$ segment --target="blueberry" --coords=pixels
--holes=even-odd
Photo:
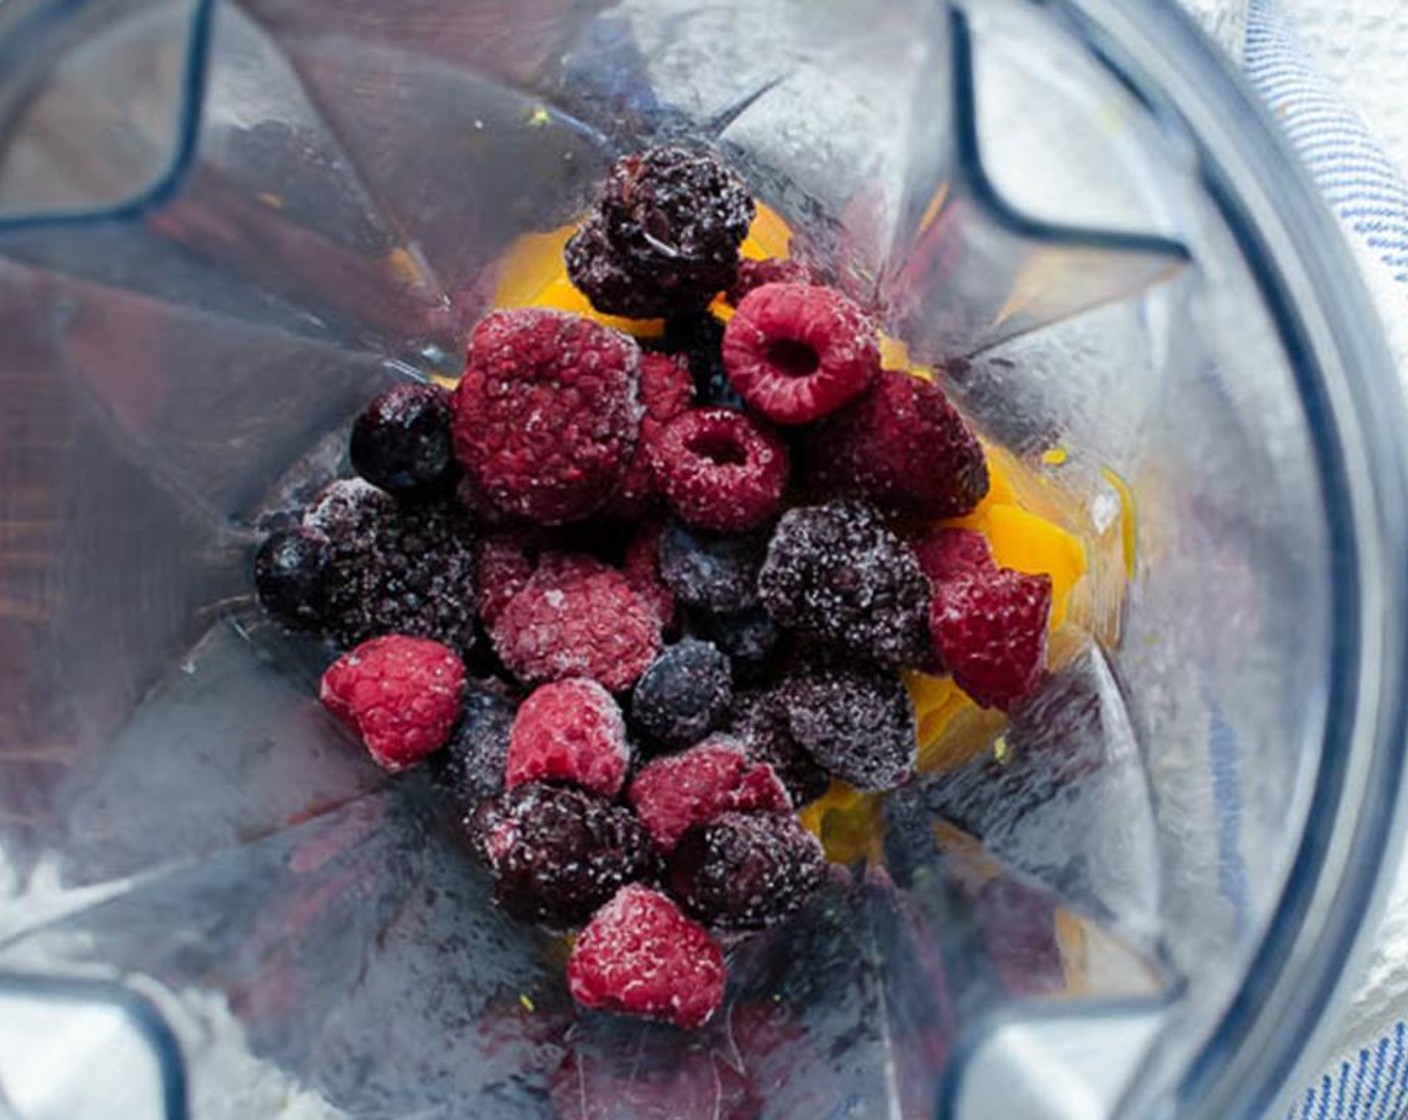
[[[450,425],[451,412],[448,393],[432,385],[404,384],[389,388],[366,406],[353,425],[350,446],[351,465],[364,480],[395,494],[408,495],[444,487],[454,479],[458,469],[453,453]]]
[[[732,700],[732,684],[728,659],[711,643],[687,637],[658,655],[636,684],[631,702],[630,713],[633,723],[650,738],[667,747],[684,748],[699,742],[720,725],[729,712]]]
[[[757,579],[767,545],[767,530],[731,535],[718,535],[693,530],[673,520],[662,533],[659,544],[660,577],[682,604],[715,612],[740,611],[757,603]]]
[[[503,789],[510,734],[516,709],[497,682],[471,682],[462,701],[459,721],[446,747],[433,758],[437,779],[463,811],[472,810],[480,802],[494,796]]]
[[[273,534],[260,545],[254,564],[254,578],[258,599],[264,607],[285,624],[296,629],[318,629],[322,623],[326,604],[327,583],[331,572],[331,546],[323,535],[312,530],[299,528]]]

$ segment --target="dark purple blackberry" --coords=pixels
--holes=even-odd
[[[699,742],[720,725],[729,712],[733,694],[729,659],[709,642],[686,638],[660,652],[636,684],[629,707],[632,723],[653,740],[667,748],[684,748]]]
[[[437,781],[463,811],[468,812],[503,789],[510,733],[516,710],[501,684],[495,681],[475,681],[468,685],[462,702],[459,721],[446,747],[431,758]]]
[[[680,603],[713,612],[731,612],[745,609],[757,603],[757,581],[768,539],[766,529],[722,536],[692,529],[673,519],[662,532],[659,543],[659,563],[661,579]]]
[[[827,863],[821,845],[793,816],[785,814],[728,812],[705,824],[694,826],[686,833],[669,857],[667,876],[671,892],[687,912],[708,925],[727,930],[755,930],[775,925],[800,908],[823,883]]]
[[[436,639],[466,654],[474,644],[475,568],[471,530],[467,514],[453,496],[418,503],[399,503],[385,492],[361,480],[339,480],[326,489],[304,517],[304,527],[324,533],[332,549],[323,632],[346,649],[370,638],[391,633]]]
[[[568,275],[601,312],[638,317],[665,316],[685,310],[703,308],[717,293],[730,286],[738,271],[739,249],[757,209],[743,181],[711,153],[672,147],[658,147],[619,159],[612,168],[595,207],[565,248]]]
[[[350,457],[354,469],[362,478],[396,495],[414,495],[450,486],[459,473],[451,443],[449,394],[433,385],[401,384],[384,391],[365,407],[354,422],[350,440]]]
[[[496,881],[495,902],[513,918],[564,927],[583,923],[627,882],[658,879],[661,869],[659,857],[643,824],[630,810],[584,790],[535,782],[517,786],[480,806],[466,822],[473,851],[492,870]]]
[[[261,544],[254,561],[254,581],[259,602],[281,622],[293,629],[316,630],[320,628],[326,609],[326,599],[333,552],[326,537],[303,527],[274,533]]]
[[[694,314],[673,317],[667,321],[661,347],[665,352],[684,356],[694,381],[697,403],[703,407],[725,407],[742,411],[746,405],[728,379],[722,357],[722,342],[725,326],[710,312],[706,310]]]
[[[928,616],[931,588],[912,549],[887,528],[873,508],[859,501],[837,501],[825,505],[792,509],[783,516],[771,540],[758,580],[759,598],[777,622],[835,648],[893,666],[923,664],[929,651]]]
[[[773,661],[773,656],[783,636],[781,630],[762,606],[755,605],[739,611],[725,612],[694,611],[691,615],[691,623],[700,635],[713,642],[731,660],[736,680],[758,680],[765,676]]]
[[[776,691],[777,702],[784,707],[792,736],[821,766],[859,790],[872,791],[889,790],[902,784],[912,775],[916,761],[916,727],[912,703],[902,681],[892,672],[864,665],[818,666],[785,680]]]
[[[784,699],[773,691],[750,693],[736,698],[728,732],[741,742],[750,758],[770,764],[791,795],[794,805],[799,808],[825,794],[830,786],[830,775],[792,735]]]

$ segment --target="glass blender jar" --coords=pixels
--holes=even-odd
[[[1263,115],[1182,16],[1162,5],[1105,0],[480,2],[317,0],[5,0],[0,12],[0,936],[0,1116],[80,1118],[371,1117],[1256,1117],[1272,1111],[1329,1015],[1379,898],[1398,830],[1404,739],[1405,471],[1394,373],[1339,234]],[[501,917],[417,778],[390,780],[347,750],[315,701],[316,660],[253,609],[247,564],[263,517],[301,501],[336,472],[346,422],[374,391],[398,379],[455,376],[466,333],[492,296],[494,263],[515,238],[569,221],[615,154],[679,134],[714,140],[793,230],[830,252],[919,361],[934,363],[983,435],[1025,466],[1023,499],[1083,537],[1092,558],[1081,599],[1085,630],[1032,719],[1010,725],[986,752],[891,796],[869,851],[803,915],[738,961],[727,1014],[710,1034],[572,1017],[549,945]]]

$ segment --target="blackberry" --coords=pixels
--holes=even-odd
[[[693,314],[673,317],[667,321],[661,346],[666,352],[684,357],[693,378],[697,403],[704,407],[725,407],[742,411],[745,403],[728,379],[722,356],[723,323],[707,310]]]
[[[481,805],[469,818],[467,826],[473,851],[489,866],[496,880],[495,901],[516,920],[543,922],[560,928],[583,922],[628,882],[657,879],[662,868],[645,826],[628,809],[587,791],[535,782],[517,786]]]
[[[919,665],[929,655],[928,612],[931,588],[911,548],[888,529],[872,507],[857,501],[839,501],[825,505],[792,509],[782,517],[773,536],[758,581],[759,597],[777,622],[833,647],[889,665]]]
[[[699,634],[712,642],[730,659],[736,680],[757,680],[766,675],[783,636],[782,631],[763,607],[756,604],[736,611],[718,612],[699,610],[691,613],[691,623]]]
[[[693,530],[679,521],[671,521],[661,535],[659,543],[660,575],[664,583],[681,603],[713,612],[740,611],[757,603],[757,580],[768,542],[767,530],[756,530],[741,534],[720,535]]]
[[[732,701],[732,683],[728,658],[709,642],[687,638],[663,651],[650,665],[635,686],[630,708],[631,721],[649,737],[666,747],[684,748],[700,741],[719,726],[727,714]]]
[[[742,180],[711,153],[674,147],[658,147],[619,159],[612,168],[596,206],[565,248],[568,275],[600,312],[639,317],[664,316],[683,309],[702,308],[716,294],[731,285],[737,273],[740,248],[757,208]]]
[[[778,702],[784,706],[791,735],[821,766],[859,790],[877,791],[895,788],[912,775],[916,760],[916,727],[912,703],[902,681],[893,673],[874,667],[861,665],[816,667],[788,679],[777,690]]]
[[[824,795],[830,786],[830,775],[795,738],[790,727],[785,697],[772,690],[744,695],[736,700],[729,730],[741,743],[750,758],[771,765],[791,796],[795,806],[800,807]]]
[[[515,715],[515,707],[499,683],[492,681],[470,682],[462,701],[458,724],[444,750],[433,758],[432,764],[437,782],[466,813],[503,790],[510,732]]]
[[[452,484],[458,474],[451,441],[449,393],[434,385],[402,384],[386,390],[365,407],[354,422],[350,440],[351,465],[362,478],[392,493],[406,495],[421,493]]]
[[[362,480],[341,480],[328,487],[304,517],[304,527],[324,534],[330,542],[329,576],[321,631],[339,645],[348,649],[370,638],[391,633],[436,639],[464,654],[474,645],[475,562],[468,516],[452,495],[426,502],[402,503]]]
[[[688,913],[708,925],[730,930],[755,930],[775,925],[800,908],[825,880],[826,860],[819,842],[792,815],[727,812],[712,821],[690,828],[670,855],[667,876],[671,891]]]
[[[302,527],[273,534],[261,544],[254,561],[254,581],[259,602],[277,618],[292,629],[315,630],[320,627],[324,616],[328,584],[331,576],[332,550],[326,536]]]

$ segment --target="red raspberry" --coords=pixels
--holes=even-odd
[[[1006,568],[961,574],[938,584],[931,606],[930,623],[935,643],[957,682],[980,706],[1008,710],[1031,692],[1041,679],[1046,651],[1048,621],[1051,608],[1051,578],[1047,575],[1026,575]]]
[[[466,670],[454,652],[435,640],[389,634],[363,643],[338,659],[322,676],[319,699],[335,716],[357,732],[378,765],[394,773],[416,765],[445,744],[456,721]]]
[[[791,283],[813,285],[819,282],[812,268],[798,259],[767,258],[762,260],[744,259],[740,261],[737,277],[726,293],[727,300],[736,307],[750,292],[766,284],[777,283]]]
[[[933,383],[900,371],[884,371],[864,395],[808,433],[807,462],[812,481],[832,494],[867,498],[885,512],[927,518],[957,517],[970,512],[988,491],[989,477],[981,445],[942,391]]]
[[[661,624],[653,607],[634,591],[624,575],[590,558],[549,554],[540,561],[537,572],[501,611],[490,633],[494,647],[506,667],[525,683],[535,684],[581,676],[596,681],[614,693],[630,687],[660,650]]]
[[[693,527],[723,532],[739,531],[756,525],[778,511],[790,472],[790,460],[785,444],[775,432],[741,412],[723,408],[688,410],[669,423],[652,443],[651,450],[656,477],[670,507],[684,521]]]
[[[662,627],[668,629],[674,621],[676,612],[676,598],[661,576],[660,541],[667,524],[662,517],[641,523],[627,545],[623,565],[626,578],[638,595],[648,602],[661,620]]]
[[[662,851],[668,853],[691,826],[709,821],[728,811],[792,812],[792,802],[783,784],[769,764],[751,761],[741,746],[728,738],[716,736],[682,753],[656,759],[641,770],[631,784],[627,797]]]
[[[536,570],[538,549],[528,534],[518,530],[508,529],[491,533],[479,539],[475,545],[476,572],[478,580],[476,610],[486,626],[493,626],[504,606],[525,586]]]
[[[723,357],[730,381],[748,405],[778,424],[802,425],[832,412],[865,390],[881,368],[875,325],[856,303],[832,289],[801,284],[767,284],[750,292],[742,301],[726,327],[723,342]]]
[[[597,510],[620,484],[637,442],[642,409],[637,394],[640,352],[633,340],[586,318],[544,309],[528,308],[490,312],[475,328],[469,346],[465,374],[453,398],[454,449],[474,488],[500,511],[549,525],[578,520]]]
[[[687,918],[673,901],[659,892],[637,884],[629,884],[597,912],[578,937],[566,967],[571,996],[585,1007],[664,1020],[688,1029],[703,1027],[722,1005],[727,976],[720,947],[701,926]]]
[[[608,798],[616,797],[624,781],[629,759],[623,714],[611,695],[596,681],[572,678],[539,686],[520,706],[511,730],[506,769],[507,788],[534,781],[567,781]]]
[[[665,354],[648,352],[642,354],[640,370],[640,397],[645,409],[637,445],[620,486],[602,510],[606,516],[623,520],[637,520],[646,513],[660,494],[651,461],[649,446],[666,424],[688,408],[693,398],[693,379],[686,365],[680,360]]]
[[[935,527],[913,542],[912,546],[924,574],[937,583],[971,571],[993,570],[996,566],[987,540],[981,533],[970,530]]]

